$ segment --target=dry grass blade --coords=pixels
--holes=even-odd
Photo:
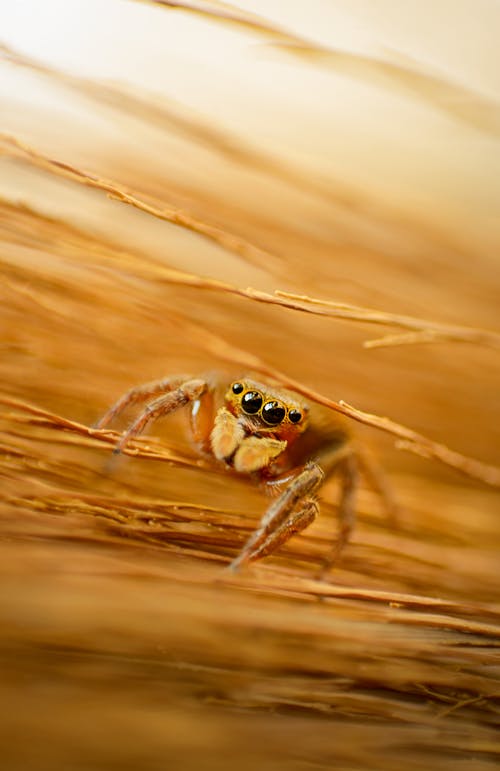
[[[33,405],[28,404],[16,399],[0,394],[0,404],[13,408],[15,412],[25,415],[24,419],[18,415],[14,419],[19,422],[23,422],[34,427],[49,428],[57,432],[63,432],[58,435],[59,441],[71,443],[71,435],[81,436],[81,445],[91,448],[95,448],[103,444],[111,448],[115,447],[120,436],[116,431],[95,429],[65,418]],[[143,439],[139,438],[131,441],[129,445],[122,451],[124,455],[145,458],[193,468],[212,468],[211,464],[204,464],[202,460],[194,456],[183,455],[167,450],[164,446],[151,448],[151,444],[156,444],[154,439]]]
[[[78,17],[64,4],[27,1],[21,13],[7,11],[0,54],[4,129],[0,137],[0,661],[0,736],[2,764],[10,771],[200,771],[348,771],[495,771],[500,757],[500,609],[498,585],[499,424],[498,231],[493,224],[499,193],[492,141],[499,131],[498,105],[486,95],[497,75],[496,11],[484,0],[464,24],[465,6],[454,8],[451,27],[441,7],[416,12],[410,28],[396,1],[373,15],[369,2],[274,4],[268,19],[236,6],[212,1],[78,3]],[[319,517],[273,553],[237,574],[225,569],[241,551],[271,501],[257,480],[214,461],[191,442],[188,407],[153,423],[119,455],[112,452],[141,407],[130,402],[108,430],[92,428],[110,405],[136,385],[182,373],[214,383],[216,408],[227,384],[251,372],[289,387],[311,402],[312,423],[327,431],[347,427],[360,467],[355,529],[339,560],[321,580],[314,576],[338,537],[345,480],[334,475],[318,491]],[[455,67],[445,48],[466,37],[471,53]],[[483,12],[493,21],[478,36],[473,35]],[[388,517],[391,494],[399,516]],[[375,327],[381,338],[362,343]]]
[[[375,82],[389,88],[398,88],[447,113],[473,127],[493,136],[500,136],[500,106],[497,100],[482,97],[476,92],[441,75],[420,70],[414,61],[390,61],[321,45],[273,24],[258,15],[245,12],[229,4],[205,2],[195,3],[183,0],[136,0],[163,7],[168,10],[177,9],[214,20],[258,35],[270,41],[270,45],[292,56],[367,82]]]
[[[241,238],[208,223],[199,220],[189,214],[174,207],[153,200],[149,201],[130,192],[124,187],[113,181],[100,178],[86,171],[78,169],[72,165],[46,156],[12,136],[0,133],[0,154],[27,161],[39,168],[103,192],[110,198],[132,206],[145,213],[202,236],[244,259],[257,265],[267,265],[277,262],[277,257],[266,252]]]
[[[135,119],[140,118],[146,126],[155,126],[163,132],[173,132],[189,138],[195,143],[215,152],[223,158],[249,169],[253,174],[257,170],[268,176],[272,176],[327,200],[333,205],[340,205],[350,208],[363,208],[360,198],[342,187],[338,179],[333,186],[303,172],[284,158],[278,159],[272,154],[224,131],[216,124],[192,115],[178,104],[161,100],[158,94],[130,92],[115,85],[77,77],[30,58],[9,46],[0,43],[0,55],[9,63],[43,75],[52,81],[70,88],[77,93],[89,96],[95,104],[111,107],[121,116],[126,118],[133,114]],[[373,211],[373,203],[368,208]]]
[[[282,291],[276,290],[276,295],[280,298],[290,301],[290,306],[298,310],[367,323],[398,327],[413,331],[407,335],[391,335],[375,340],[365,341],[364,346],[368,348],[407,344],[438,342],[452,342],[471,343],[500,349],[500,334],[493,331],[460,326],[443,324],[413,317],[400,315],[368,308],[364,308],[328,300],[319,299]]]
[[[249,287],[241,288],[228,283],[184,272],[157,268],[157,277],[170,282],[223,292],[271,305],[275,305],[297,311],[364,323],[404,328],[413,331],[408,335],[388,335],[379,339],[366,341],[363,346],[370,348],[408,344],[448,342],[476,344],[498,349],[500,345],[500,334],[490,330],[440,323],[423,319],[311,297],[281,290],[271,293]],[[197,220],[185,213],[172,208],[160,207],[137,197],[115,182],[98,178],[87,172],[55,159],[51,159],[14,137],[0,134],[1,152],[30,162],[43,169],[104,192],[111,198],[133,206],[146,213],[210,238],[224,248],[258,265],[279,263],[278,258],[231,234]]]

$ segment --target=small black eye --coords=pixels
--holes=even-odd
[[[232,389],[233,393],[238,394],[240,394],[244,389],[244,388],[243,384],[237,382],[232,385]]]
[[[299,423],[302,418],[302,414],[299,410],[293,409],[289,411],[288,416],[291,422],[294,423]]]
[[[260,409],[263,401],[262,396],[259,392],[255,391],[249,391],[242,397],[242,406],[244,411],[248,414],[253,414],[258,413]]]
[[[262,416],[266,423],[272,425],[276,425],[281,423],[286,413],[285,409],[279,402],[275,401],[270,401],[265,404],[262,411]]]

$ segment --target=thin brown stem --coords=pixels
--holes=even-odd
[[[465,326],[451,325],[344,303],[316,298],[280,290],[270,293],[249,287],[241,288],[222,281],[161,266],[145,267],[145,261],[137,261],[141,274],[147,273],[150,279],[225,293],[262,303],[274,305],[300,312],[346,320],[402,328],[410,331],[409,335],[390,335],[374,340],[365,341],[364,347],[371,348],[393,345],[438,342],[470,343],[500,349],[500,332]],[[133,206],[146,213],[180,226],[207,237],[221,246],[243,258],[258,264],[277,262],[279,258],[232,234],[198,220],[174,207],[149,203],[133,194],[114,181],[102,179],[68,164],[48,157],[11,136],[0,133],[0,153],[25,160],[45,170],[102,191],[112,198]]]

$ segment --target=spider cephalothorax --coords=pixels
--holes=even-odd
[[[267,475],[278,473],[280,469],[279,458],[306,429],[308,421],[308,407],[294,395],[250,379],[234,381],[225,395],[225,405],[217,411],[210,437],[211,450],[216,458],[232,465],[237,472],[246,473],[267,469]]]
[[[127,392],[103,417],[96,427],[103,428],[129,405],[146,402],[146,407],[123,435],[114,452],[120,452],[131,438],[139,434],[148,423],[185,405],[191,405],[191,426],[194,438],[201,450],[210,453],[227,468],[257,478],[265,487],[283,488],[281,493],[266,510],[257,529],[230,565],[235,568],[271,553],[280,545],[312,522],[318,511],[316,494],[326,475],[337,469],[341,478],[342,490],[339,512],[341,528],[335,547],[324,563],[324,569],[330,566],[348,539],[354,521],[354,501],[358,475],[356,458],[347,434],[330,415],[318,422],[312,420],[309,406],[297,394],[248,377],[235,380],[227,387],[221,406],[216,405],[217,384],[200,378],[178,376],[155,381]]]

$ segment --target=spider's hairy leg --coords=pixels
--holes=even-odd
[[[397,528],[401,522],[401,507],[399,503],[396,499],[390,483],[383,469],[365,446],[358,446],[356,449],[356,455],[358,459],[360,470],[371,488],[377,494],[380,499],[384,509],[388,523],[391,528]]]
[[[192,379],[192,375],[177,375],[156,380],[134,387],[128,391],[116,402],[110,408],[95,425],[95,428],[102,429],[106,427],[126,409],[130,406],[142,403],[158,395],[167,393],[177,388]]]
[[[355,524],[356,506],[356,500],[359,483],[358,459],[355,453],[352,451],[336,463],[334,470],[339,471],[341,482],[341,493],[338,512],[339,522],[339,530],[337,538],[330,552],[323,561],[317,576],[321,580],[337,560],[343,549],[349,540]]]
[[[173,412],[183,406],[200,398],[208,386],[205,381],[201,379],[192,379],[179,385],[175,389],[159,397],[149,404],[144,409],[123,435],[113,452],[118,455],[131,439],[141,433],[150,422]]]
[[[317,501],[313,499],[306,499],[301,506],[296,511],[292,511],[288,518],[274,531],[273,531],[259,547],[254,549],[249,556],[248,561],[254,561],[270,554],[293,536],[297,534],[309,526],[314,520],[319,512],[319,506]]]
[[[314,494],[323,481],[324,475],[322,469],[315,463],[309,463],[292,481],[279,497],[269,507],[264,514],[258,528],[249,539],[238,556],[230,565],[231,570],[236,571],[242,566],[260,557],[270,553],[295,533],[303,528],[312,521],[316,512],[316,504]]]

